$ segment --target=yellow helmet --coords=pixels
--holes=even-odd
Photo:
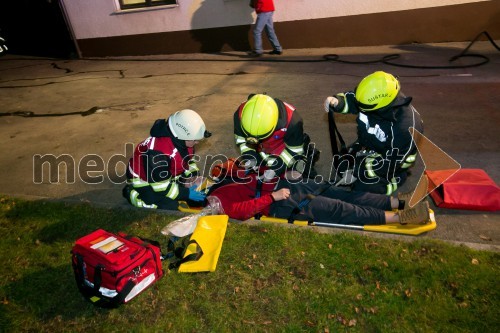
[[[399,81],[391,74],[381,71],[377,71],[363,78],[356,88],[355,95],[360,109],[365,112],[374,111],[389,105],[397,96],[400,90]]]
[[[264,139],[270,136],[274,131],[277,125],[279,114],[278,107],[274,99],[266,95],[260,94],[256,94],[249,99],[243,108],[241,115],[241,127],[244,133],[256,141]]]

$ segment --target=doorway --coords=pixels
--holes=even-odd
[[[76,58],[77,54],[76,49],[62,12],[60,4],[60,0],[11,0],[0,2],[0,34],[5,40],[10,54],[33,56],[63,58]]]

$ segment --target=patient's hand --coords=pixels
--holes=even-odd
[[[279,190],[274,192],[271,194],[274,200],[275,201],[279,201],[288,199],[290,196],[290,190],[286,188],[283,188]]]

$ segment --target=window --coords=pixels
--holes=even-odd
[[[175,5],[177,4],[177,0],[119,0],[121,10],[130,9],[132,9],[150,7],[158,6],[171,5]]]

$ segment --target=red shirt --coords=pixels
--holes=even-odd
[[[253,7],[255,10],[257,14],[264,12],[270,12],[275,11],[273,0],[253,0]]]
[[[242,220],[246,220],[261,212],[264,215],[269,215],[270,206],[274,201],[271,194],[274,191],[275,183],[266,183],[262,184],[261,194],[259,198],[256,198],[256,194],[257,182],[255,177],[249,178],[250,182],[244,183],[233,183],[222,186],[213,191],[210,195],[217,197],[220,201],[225,213],[231,218]]]

